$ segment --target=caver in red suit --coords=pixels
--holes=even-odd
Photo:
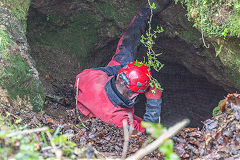
[[[116,52],[111,61],[105,67],[86,69],[76,76],[75,90],[77,86],[77,82],[78,78],[79,80],[78,104],[78,108],[80,112],[87,116],[96,117],[100,118],[107,123],[112,124],[119,127],[123,126],[122,122],[125,118],[129,123],[128,115],[130,112],[133,116],[134,122],[134,128],[141,132],[145,132],[145,129],[139,123],[143,120],[135,115],[134,114],[134,109],[135,99],[131,100],[122,95],[117,89],[115,84],[116,76],[118,75],[118,71],[124,66],[134,61],[134,54],[135,50],[140,43],[141,35],[145,33],[146,27],[151,14],[150,8],[144,8],[135,16],[129,26],[128,30],[124,33],[119,42],[117,48]],[[160,115],[161,109],[161,92],[158,90],[154,96],[150,91],[144,94],[147,98],[146,107],[146,112],[144,115],[144,121],[152,122],[157,123]]]

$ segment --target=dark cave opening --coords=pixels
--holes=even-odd
[[[218,102],[225,97],[227,93],[222,87],[208,81],[206,78],[199,76],[193,74],[189,71],[183,66],[178,64],[172,63],[164,62],[165,66],[160,72],[152,74],[158,79],[164,90],[162,96],[163,104],[162,102],[161,120],[162,124],[166,126],[170,126],[183,119],[187,117],[191,121],[188,127],[202,127],[202,122],[212,117],[212,112],[214,108],[218,105]],[[138,116],[143,117],[145,110],[145,95],[140,95],[139,101],[135,107],[135,111]]]

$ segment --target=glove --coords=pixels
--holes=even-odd
[[[158,122],[160,116],[161,110],[161,106],[162,100],[161,98],[162,92],[158,89],[154,87],[156,86],[152,87],[150,86],[149,92],[148,90],[145,94],[145,95],[147,99],[146,108],[146,113],[144,114],[143,121],[155,123],[159,123]],[[154,95],[152,91],[155,91],[155,93]]]
[[[162,99],[147,99],[146,108],[146,113],[144,114],[143,121],[155,123],[159,123],[158,122],[161,112],[161,107]]]
[[[158,89],[154,87],[156,86],[152,87],[150,85],[150,87],[149,91],[145,92],[145,97],[148,99],[160,99],[162,94],[162,92]],[[155,93],[156,94],[153,94],[153,90]]]

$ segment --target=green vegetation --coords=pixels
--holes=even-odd
[[[220,109],[221,104],[225,101],[224,100],[220,100],[222,101],[219,101],[218,106],[213,109],[213,111],[212,116],[215,117],[222,113]]]
[[[146,32],[146,38],[143,34],[140,41],[147,49],[147,53],[146,51],[147,58],[144,57],[144,61],[139,64],[144,63],[147,67],[151,68],[151,67],[158,72],[164,67],[164,64],[163,64],[159,61],[157,57],[162,54],[160,53],[156,53],[153,49],[153,44],[155,44],[154,39],[158,38],[157,37],[157,34],[161,33],[165,30],[161,27],[157,26],[156,30],[152,30],[152,26],[151,26],[153,14],[153,9],[156,9],[156,7],[154,3],[151,4],[149,0],[148,1],[151,10],[151,14],[150,18],[148,22],[149,26],[148,30]],[[163,89],[160,84],[157,80],[157,79],[152,76],[151,74],[147,75],[150,77],[150,86],[160,90],[163,91]],[[152,90],[153,94],[155,94],[155,92],[156,91]]]
[[[27,25],[26,23],[28,11],[30,4],[31,0],[2,0],[3,4],[7,7],[16,18],[21,21],[22,24],[25,32],[26,32]]]
[[[71,159],[76,159],[76,155],[80,155],[84,154],[84,149],[78,149],[74,142],[68,140],[72,135],[68,134],[64,134],[57,131],[57,128],[55,131],[48,129],[41,128],[37,128],[29,130],[27,125],[21,124],[22,120],[21,118],[17,119],[18,118],[13,118],[11,113],[6,112],[6,115],[0,114],[0,124],[1,128],[0,135],[0,159],[6,159],[27,160],[31,160],[56,159],[56,151],[54,150],[53,143],[57,147],[61,149],[62,155],[64,157],[68,157]],[[48,155],[41,154],[44,148],[48,148]],[[53,134],[51,141],[49,135],[49,134]],[[37,129],[42,129],[42,131],[37,131]]]
[[[2,88],[7,89],[9,96],[13,99],[17,99],[18,96],[23,99],[29,100],[32,105],[34,110],[39,112],[42,108],[43,101],[44,97],[41,97],[44,95],[44,91],[40,81],[38,80],[33,80],[33,72],[24,59],[19,55],[15,55],[10,58],[11,62],[15,62],[10,64],[12,65],[5,68],[4,72],[0,74],[0,78],[1,80],[0,84]]]
[[[0,55],[3,55],[6,59],[7,55],[7,51],[6,51],[9,44],[13,42],[11,41],[9,35],[0,28],[0,39],[1,37],[0,42]]]
[[[189,19],[187,19],[185,14],[181,13],[182,14],[179,14],[178,18],[179,20],[179,24],[184,27],[184,30],[182,31],[180,31],[179,36],[188,43],[190,43],[194,45],[196,47],[200,47],[202,45],[202,41],[200,40],[201,36],[201,35],[196,28],[193,27],[193,23],[189,21],[187,20]]]
[[[212,38],[208,39],[215,48],[216,56],[218,56],[225,69],[227,73],[229,78],[233,82],[235,89],[240,89],[240,79],[239,81],[240,71],[239,50],[240,26],[239,28],[240,22],[240,0],[175,0],[176,3],[180,2],[186,6],[188,12],[188,16],[189,20],[193,22],[193,26],[199,29],[202,35],[208,36]],[[201,36],[198,35],[194,36],[193,32],[187,27],[191,34],[187,33],[180,33],[180,37],[187,41],[192,43],[197,44],[198,42],[196,38]],[[182,25],[185,26],[186,22]],[[203,41],[204,43],[204,39],[202,37]]]
[[[175,0],[176,4],[179,1],[187,6],[189,20],[190,19],[194,21],[194,26],[198,28],[203,32],[210,36],[217,37],[228,37],[235,36],[240,37],[240,27],[239,29],[240,21],[240,2],[237,0]]]
[[[158,147],[159,151],[163,153],[164,153],[165,157],[165,160],[178,160],[179,158],[177,154],[173,151],[174,147],[174,143],[172,139],[169,139],[165,140],[163,144]],[[146,127],[146,132],[150,134],[151,134],[152,137],[157,138],[161,136],[164,132],[165,130],[166,132],[166,127],[165,127],[160,124],[153,123],[147,122],[142,121],[141,124],[145,129]]]
[[[240,88],[240,78],[239,80],[240,74],[240,59],[239,48],[240,40],[235,38],[234,39],[230,39],[224,40],[219,41],[219,43],[212,43],[216,49],[216,52],[219,53],[221,52],[222,53],[218,55],[219,58],[223,64],[227,72],[235,87],[236,88],[239,90]]]
[[[30,20],[29,29],[33,26],[37,26],[44,27],[39,30],[40,35],[36,37],[29,36],[30,41],[29,41],[31,45],[38,43],[50,46],[54,48],[62,49],[76,57],[80,60],[82,65],[87,60],[90,51],[97,42],[98,20],[99,17],[89,12],[81,12],[72,18],[74,19],[68,20],[64,19],[64,17],[60,18],[59,16],[55,15],[47,15],[47,17],[42,17],[34,18]],[[63,27],[57,26],[60,22],[68,23]]]
[[[117,26],[119,26],[122,28],[127,26],[131,20],[131,19],[136,13],[137,7],[133,5],[131,1],[126,1],[122,4],[119,4],[119,2],[114,2],[110,1],[102,2],[103,1],[90,2],[95,10],[97,12],[87,11],[81,11],[69,17],[65,17],[57,13],[41,16],[30,18],[28,22],[28,37],[30,45],[41,44],[49,46],[56,48],[61,49],[77,58],[83,67],[89,57],[90,53],[94,48],[100,41],[109,40],[109,37],[113,37],[121,34]],[[31,28],[38,29],[38,31],[32,32]],[[124,8],[124,11],[119,10],[119,8]],[[119,7],[119,5],[122,5],[126,7]]]
[[[128,25],[132,18],[136,13],[139,9],[139,8],[135,6],[139,6],[139,4],[140,3],[127,0],[123,2],[125,3],[120,4],[118,1],[117,3],[110,0],[105,1],[107,2],[100,2],[102,1],[97,2],[97,5],[98,7],[101,11],[104,16],[106,16],[107,19],[112,20],[116,23],[121,23],[121,25],[126,27]],[[118,9],[121,8],[121,10]],[[133,4],[135,3],[136,5]]]
[[[151,4],[149,0],[148,1],[149,5],[151,9],[151,14],[150,18],[148,22],[149,26],[149,28],[146,32],[146,38],[143,34],[141,37],[141,42],[147,49],[147,58],[144,57],[144,62],[138,62],[136,59],[136,65],[142,65],[142,63],[143,63],[150,68],[151,67],[158,72],[164,67],[164,63],[163,65],[157,58],[162,53],[157,54],[153,49],[154,39],[157,38],[157,34],[163,33],[164,29],[157,26],[156,30],[152,30],[152,25],[151,27],[153,13],[153,9],[157,9],[154,3]],[[169,139],[167,139],[163,144],[158,147],[159,151],[163,153],[165,157],[166,160],[178,160],[179,158],[177,154],[173,151],[174,145],[174,144],[173,140]],[[142,121],[141,124],[146,130],[147,133],[151,134],[152,137],[157,138],[161,136],[166,130],[167,129],[160,124],[151,123]],[[160,83],[154,78],[150,75],[149,76],[151,81],[150,84],[151,87],[155,87],[160,90],[164,90],[161,87]],[[155,94],[155,91],[153,91],[153,94]]]
[[[1,39],[0,44],[0,55],[3,55],[4,64],[1,69],[2,70],[0,74],[0,85],[2,88],[7,90],[9,95],[11,99],[17,99],[18,97],[30,102],[33,107],[34,112],[35,111],[40,111],[42,108],[44,96],[44,92],[43,87],[40,81],[35,79],[34,78],[33,72],[32,70],[24,59],[18,54],[11,54],[7,52],[7,48],[9,49],[12,47],[13,43],[10,39],[7,33],[0,29],[0,35]]]

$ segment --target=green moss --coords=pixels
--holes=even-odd
[[[109,1],[111,0],[108,0],[104,2],[99,1],[98,3],[97,1],[97,5],[104,15],[107,18],[115,21],[115,23],[122,23],[123,26],[127,26],[131,21],[132,17],[134,17],[139,9],[141,8],[135,6],[140,6],[139,2],[131,1],[128,0],[124,1],[124,3]]]
[[[240,78],[239,80],[240,74],[240,54],[239,56],[238,52],[235,52],[230,49],[226,49],[227,55],[230,56],[231,60],[228,65],[229,67],[229,74],[232,79],[234,84],[237,89],[240,89]]]
[[[26,32],[27,25],[26,24],[27,17],[28,11],[30,4],[31,0],[3,0],[3,4],[7,7],[16,18],[21,21],[22,24],[25,32]]]
[[[200,46],[199,37],[197,36],[193,33],[189,31],[185,31],[181,32],[179,36],[183,39],[189,43],[191,43],[195,45],[197,47],[199,47]]]
[[[212,115],[214,118],[218,115],[221,114],[220,106],[224,101],[225,100],[221,100],[220,102],[219,100],[218,106],[213,109],[213,111]]]
[[[7,51],[6,51],[8,46],[11,42],[11,41],[8,34],[6,34],[0,27],[0,55],[3,55],[3,57],[7,57]]]
[[[0,78],[1,80],[0,85],[5,89],[8,91],[8,95],[13,99],[16,99],[18,96],[23,99],[28,100],[28,98],[30,98],[30,102],[33,107],[34,111],[40,111],[42,108],[44,91],[41,82],[38,80],[34,80],[33,77],[33,72],[26,62],[23,59],[20,55],[14,55],[16,56],[11,56],[11,65],[7,67],[5,67],[4,72],[0,74]]]
[[[8,91],[8,95],[13,99],[17,99],[17,97],[19,97],[25,100],[30,100],[31,105],[33,106],[33,110],[36,111],[40,111],[42,108],[44,96],[44,92],[43,87],[40,81],[35,79],[34,79],[32,70],[27,63],[19,54],[9,55],[7,52],[7,48],[11,48],[11,41],[7,33],[0,29],[0,35],[1,39],[0,44],[1,51],[0,53],[4,53],[3,59],[4,63],[3,61],[4,66],[1,66],[0,79],[0,86]]]
[[[184,30],[181,32],[180,30],[179,36],[187,42],[190,43],[194,44],[195,47],[200,47],[201,43],[201,41],[199,39],[201,38],[201,34],[197,31],[198,30],[191,25],[194,25],[190,22],[188,20],[186,16],[186,15],[183,14],[178,16],[179,23],[182,27],[183,25]]]
[[[103,13],[105,17],[106,16],[108,19],[112,19],[116,21],[119,21],[121,17],[120,14],[118,14],[117,10],[108,2],[109,3],[103,2],[99,2],[98,6]]]
[[[194,21],[194,26],[201,30],[210,36],[221,37],[228,37],[235,36],[240,37],[240,31],[239,27],[240,21],[240,2],[236,0],[224,0],[226,1],[220,0],[197,0],[199,1],[191,0],[175,0],[175,3],[179,1],[187,6],[188,13],[188,17]]]
[[[70,53],[80,60],[82,64],[85,62],[88,57],[90,51],[97,42],[98,30],[99,25],[98,21],[99,17],[89,12],[81,12],[75,16],[70,20],[66,23],[68,24],[63,27],[59,27],[55,26],[54,27],[52,26],[62,20],[57,15],[53,16],[54,15],[50,15],[48,21],[46,18],[42,19],[32,19],[30,23],[30,28],[35,26],[38,25],[42,25],[45,23],[49,23],[46,26],[39,31],[40,35],[34,39],[30,36],[30,44],[33,45],[36,43],[40,43],[42,44],[51,46],[55,48],[62,49],[65,51]],[[54,19],[53,21],[53,17],[58,17],[56,21]]]
[[[240,90],[240,59],[239,48],[240,40],[236,38],[232,38],[234,39],[219,39],[219,43],[215,42],[212,42],[212,43],[216,50],[222,53],[218,55],[218,56],[223,64],[225,69],[233,83],[235,88],[239,90]]]
[[[65,23],[66,19],[63,17],[59,15],[55,14],[50,14],[52,15],[47,15],[46,17],[46,21],[52,24],[53,25],[61,26],[61,24]]]

